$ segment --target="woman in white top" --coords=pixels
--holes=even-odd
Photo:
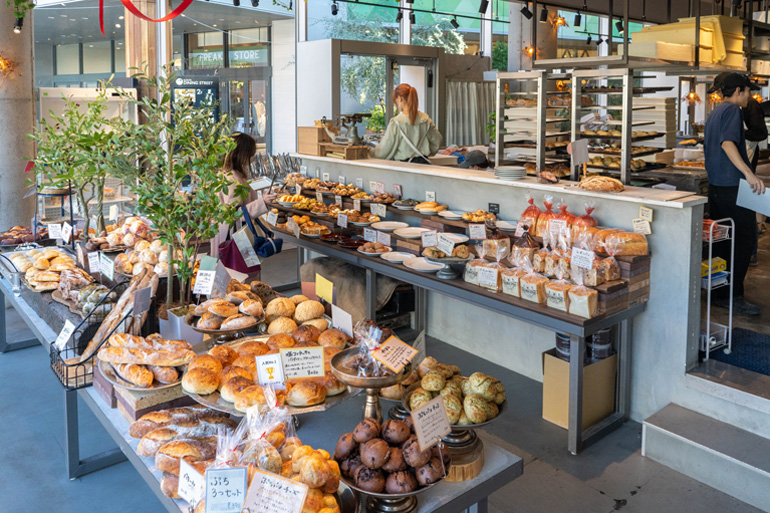
[[[401,113],[391,119],[379,145],[370,152],[373,158],[404,161],[413,163],[430,164],[428,157],[434,155],[439,149],[443,138],[428,115],[418,110],[418,97],[416,89],[407,84],[401,84],[394,90],[393,101]]]
[[[232,136],[237,146],[228,154],[225,160],[223,172],[228,174],[228,179],[234,183],[230,186],[227,195],[220,193],[220,197],[223,203],[235,203],[239,206],[246,205],[250,216],[254,218],[267,213],[268,209],[266,202],[272,202],[277,195],[271,193],[263,194],[262,198],[258,197],[257,192],[249,187],[249,193],[247,199],[242,203],[235,193],[236,185],[241,184],[248,185],[249,181],[247,170],[256,152],[256,142],[250,135],[242,133],[237,133]],[[230,225],[220,223],[219,232],[211,241],[211,257],[217,257],[219,244],[225,241]]]

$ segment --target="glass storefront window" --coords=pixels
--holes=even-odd
[[[115,73],[117,74],[126,73],[126,52],[125,45],[123,40],[119,40],[115,42]]]
[[[317,40],[333,38],[352,40],[398,43],[399,33],[398,21],[396,23],[397,9],[392,6],[385,7],[343,2],[332,4],[327,0],[307,0],[308,26],[308,40]],[[332,5],[336,5],[337,15],[332,15]]]
[[[112,73],[112,41],[99,41],[101,42],[83,43],[83,73]]]
[[[66,44],[56,46],[56,75],[79,74],[80,72],[80,52],[78,44]]]
[[[493,5],[492,17],[494,21],[492,23],[492,70],[508,71],[508,53],[509,13],[509,6],[513,5],[516,9],[517,4],[512,4],[503,0],[494,0]]]
[[[269,30],[266,26],[248,29],[232,30],[229,34],[229,66],[232,68],[238,68],[260,66],[267,66],[269,63]]]
[[[188,35],[189,58],[188,69],[207,69],[224,67],[224,38],[222,32],[216,32],[194,33]]]
[[[479,51],[480,31],[481,23],[478,12],[479,2],[474,0],[424,0],[415,0],[413,5],[415,9],[430,11],[435,9],[441,13],[451,13],[459,15],[455,18],[451,15],[426,12],[415,12],[415,23],[412,27],[412,44],[426,46],[443,47],[446,53],[459,54],[475,54]],[[454,28],[451,22],[454,18],[459,28]]]

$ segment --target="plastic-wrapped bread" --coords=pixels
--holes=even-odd
[[[568,291],[573,286],[569,282],[559,279],[561,280],[552,280],[545,285],[546,303],[548,307],[563,311],[568,313],[569,307],[569,300]]]
[[[502,292],[515,297],[521,297],[520,292],[520,280],[527,274],[524,270],[517,268],[512,268],[506,270],[501,273],[502,283]]]
[[[605,240],[605,247],[608,251],[607,252],[616,256],[643,256],[648,254],[648,244],[645,235],[637,233],[621,232],[617,232],[608,235]],[[614,252],[609,251],[612,246],[614,248]]]
[[[570,288],[568,294],[569,301],[568,306],[568,313],[586,318],[592,318],[596,316],[598,311],[598,294],[596,290],[577,285]]]

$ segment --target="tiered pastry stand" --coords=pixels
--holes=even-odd
[[[449,257],[439,258],[425,257],[426,261],[436,264],[444,265],[445,267],[439,271],[436,275],[438,278],[451,280],[456,278],[460,275],[452,267],[452,265],[463,265],[472,259],[472,257],[464,258]]]
[[[351,482],[342,477],[343,483],[360,494],[366,496],[366,512],[371,513],[410,513],[416,511],[418,502],[416,495],[432,487],[441,482],[441,481],[425,486],[411,492],[400,494],[375,493],[367,491],[357,487]]]

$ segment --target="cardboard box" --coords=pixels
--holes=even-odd
[[[585,430],[613,413],[615,409],[615,385],[617,366],[617,354],[608,358],[584,366],[583,401],[583,410],[582,429]],[[543,419],[566,429],[568,428],[569,406],[569,362],[562,360],[556,356],[555,348],[543,353]]]

